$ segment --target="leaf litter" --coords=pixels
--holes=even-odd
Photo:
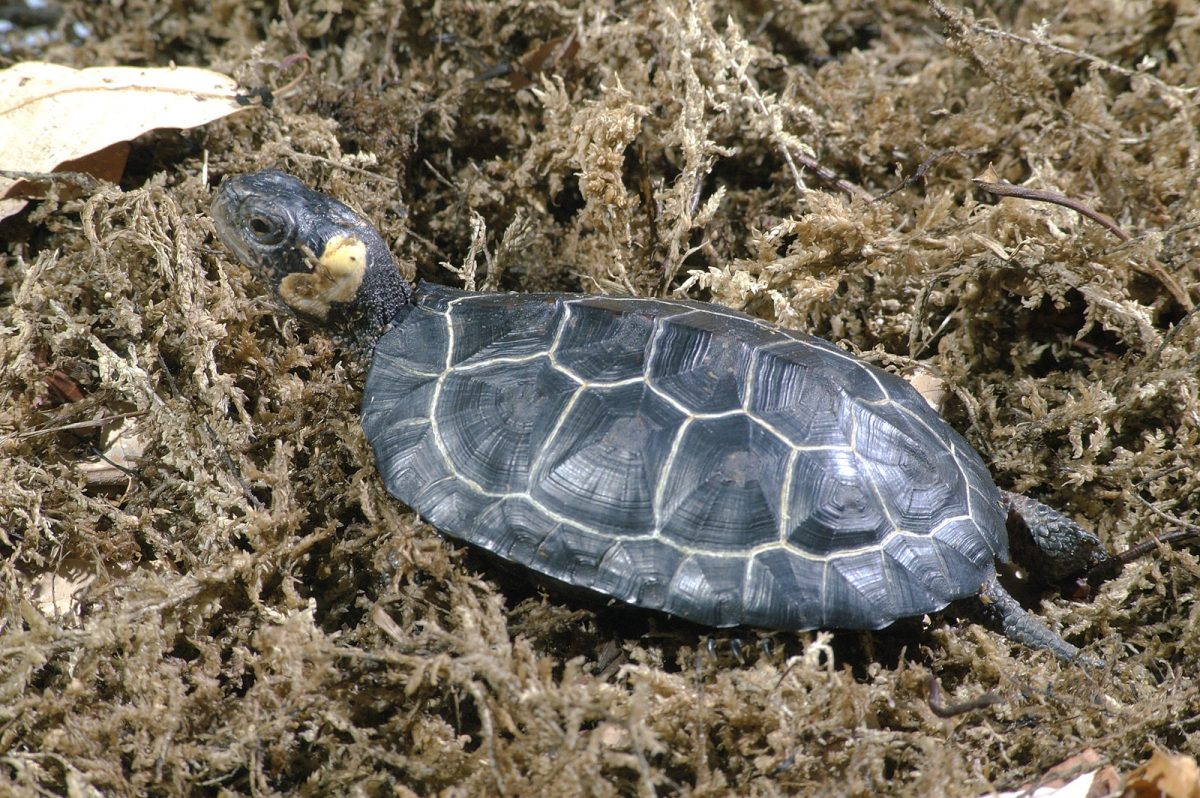
[[[201,125],[244,109],[232,80],[214,71],[194,68],[93,67],[79,70],[52,63],[24,62],[0,71],[0,178],[0,220],[21,210],[27,198],[45,196],[44,175],[52,171],[78,172],[117,183],[124,169],[129,150],[127,140],[159,128],[188,128]]]
[[[1084,599],[1027,584],[1021,598],[1108,664],[1085,670],[1009,644],[958,606],[875,633],[720,634],[551,593],[443,540],[381,490],[355,417],[363,364],[277,312],[261,288],[213,242],[204,177],[281,167],[352,203],[378,223],[410,276],[518,290],[598,290],[707,299],[824,336],[906,376],[921,371],[943,387],[946,415],[983,453],[1002,487],[1033,493],[1095,529],[1112,553],[1200,524],[1197,284],[1200,22],[1174,3],[1025,3],[988,11],[938,3],[442,3],[430,8],[379,2],[197,3],[182,12],[149,2],[65,6],[94,36],[29,54],[27,60],[215,67],[269,105],[197,129],[136,138],[122,183],[79,197],[53,195],[0,225],[0,378],[7,400],[0,405],[0,790],[16,794],[707,795],[848,794],[978,795],[1032,784],[1086,748],[1128,778],[1125,787],[1174,784],[1200,750],[1196,545],[1153,546]],[[990,193],[973,181],[981,174],[1004,184],[1064,197],[1114,220],[1129,241],[1068,206]],[[88,478],[120,420],[135,418],[137,446],[107,482]],[[297,54],[310,70],[293,88]]]

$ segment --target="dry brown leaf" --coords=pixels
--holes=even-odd
[[[1024,785],[1021,789],[997,794],[996,798],[1095,798],[1115,794],[1119,787],[1119,776],[1113,767],[1105,763],[1105,758],[1093,748],[1086,748],[1053,767],[1035,782]]]
[[[76,469],[86,477],[89,486],[118,485],[129,482],[130,471],[136,468],[144,450],[144,444],[138,433],[136,420],[125,417],[117,428],[106,431],[104,457],[88,462],[76,464]]]
[[[48,618],[60,619],[68,615],[77,615],[80,609],[82,599],[87,589],[96,579],[95,567],[82,560],[72,558],[64,561],[53,571],[44,572],[37,577],[32,586],[32,601],[34,606]]]
[[[0,73],[0,171],[42,173],[54,171],[83,171],[105,180],[120,177],[128,149],[122,143],[156,128],[193,128],[245,108],[236,101],[237,85],[230,77],[208,70],[188,67],[164,68],[100,67],[79,70],[43,62],[23,62]],[[0,220],[17,212],[37,190],[26,181],[0,175]]]
[[[936,411],[941,413],[944,409],[947,392],[945,381],[942,377],[928,370],[922,368],[914,373],[905,377],[928,404]]]
[[[1135,770],[1129,775],[1123,795],[1127,798],[1189,798],[1200,798],[1200,769],[1195,758],[1182,754],[1174,755],[1155,750],[1147,762]]]

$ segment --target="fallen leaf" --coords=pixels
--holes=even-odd
[[[152,130],[163,128],[183,129],[202,125],[246,108],[238,102],[237,85],[230,77],[209,70],[187,67],[165,68],[99,67],[79,70],[43,62],[23,62],[0,72],[0,171],[34,173],[75,171],[112,181],[122,174],[128,149],[124,142]],[[0,174],[0,220],[19,211],[29,198],[43,196],[48,184]]]
[[[60,563],[56,571],[41,573],[34,582],[32,600],[34,605],[41,613],[49,618],[60,619],[68,615],[78,615],[85,590],[96,580],[96,574],[90,565],[82,560],[68,559]]]
[[[920,369],[907,378],[909,382],[918,392],[922,397],[936,412],[941,413],[944,409],[947,391],[944,379],[930,371],[924,369]]]
[[[473,78],[478,81],[484,81],[502,77],[507,79],[510,90],[518,90],[533,84],[537,74],[551,70],[557,64],[570,62],[579,52],[580,46],[576,31],[568,35],[555,38],[528,52],[515,62],[505,61],[490,68]]]
[[[138,434],[136,421],[132,418],[125,418],[117,428],[106,431],[104,443],[105,448],[104,457],[88,462],[76,464],[76,468],[84,475],[90,487],[127,484],[130,480],[129,472],[136,469],[144,450],[144,445]]]
[[[1200,769],[1195,758],[1183,754],[1173,755],[1155,749],[1148,761],[1133,771],[1127,779],[1123,798],[1200,798]]]
[[[1120,778],[1115,768],[1105,763],[1104,757],[1092,748],[1083,750],[1051,768],[1037,781],[1026,785],[1018,790],[995,794],[993,798],[1099,798],[1117,794],[1120,787]]]

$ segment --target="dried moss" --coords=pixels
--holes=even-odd
[[[1200,27],[1174,3],[1022,3],[997,12],[911,3],[436,4],[437,12],[388,2],[293,2],[283,18],[273,4],[213,2],[182,14],[152,1],[70,6],[96,35],[39,55],[67,63],[197,63],[226,67],[251,86],[280,85],[296,72],[280,60],[301,50],[312,60],[301,89],[207,130],[143,141],[126,185],[80,201],[48,202],[3,229],[5,267],[0,273],[0,624],[0,791],[22,794],[510,794],[974,794],[1027,782],[1086,745],[1124,769],[1158,746],[1200,754],[1198,550],[1163,548],[1129,566],[1087,602],[1043,594],[1042,614],[1106,657],[1107,668],[1088,672],[1013,646],[956,609],[879,632],[775,637],[772,652],[708,653],[702,630],[549,596],[445,541],[382,491],[354,416],[362,364],[278,314],[249,276],[212,243],[202,165],[211,177],[269,166],[284,168],[347,199],[378,222],[413,276],[523,290],[579,289],[702,297],[827,336],[905,373],[919,362],[948,381],[950,418],[987,456],[1001,485],[1037,494],[1095,528],[1112,551],[1200,522],[1198,317],[1185,306],[1198,298]],[[89,485],[78,467],[103,448],[100,420],[131,413],[144,448],[129,479],[116,487]],[[1002,179],[1068,195],[1116,218],[1130,242],[1063,207],[987,195],[970,180],[991,165]],[[995,690],[1005,702],[943,720],[928,705],[931,675],[952,704]],[[40,583],[68,593],[80,565],[92,578],[77,602],[36,592]],[[534,55],[573,35],[579,46],[554,59]],[[520,81],[480,77],[506,64],[528,71]]]

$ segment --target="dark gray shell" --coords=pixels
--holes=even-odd
[[[426,285],[378,343],[364,392],[363,426],[388,490],[443,532],[549,577],[608,596],[712,626],[748,625],[797,630],[820,627],[877,628],[975,594],[1008,554],[1000,494],[975,451],[902,380],[852,357],[830,343],[711,305],[690,302],[563,295],[479,294]]]

